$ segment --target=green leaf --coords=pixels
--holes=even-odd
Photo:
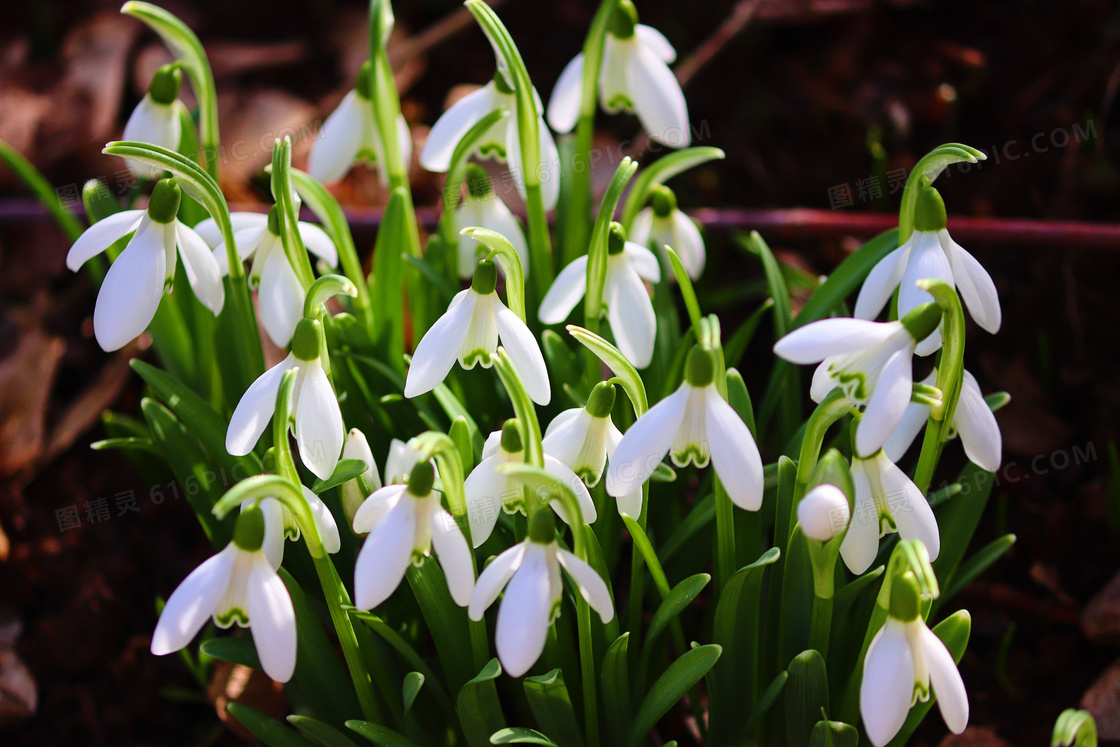
[[[844,301],[863,281],[874,266],[889,253],[898,247],[898,229],[891,229],[870,240],[845,259],[810,297],[802,307],[793,323],[794,330],[807,324],[827,317],[841,305]]]
[[[622,515],[622,519],[631,535],[634,543],[638,549],[663,599],[667,598],[670,593],[670,589],[667,578],[656,553],[646,534],[637,521],[627,515]]]
[[[440,662],[444,669],[449,687],[453,692],[469,679],[473,669],[466,611],[456,605],[450,596],[444,575],[436,562],[425,562],[420,567],[410,566],[406,576],[434,641]],[[485,732],[489,735],[493,730]]]
[[[732,367],[738,366],[758,327],[763,317],[774,305],[774,298],[767,298],[739,327],[724,345],[725,362]]]
[[[960,494],[952,500],[939,506],[936,514],[942,539],[941,549],[933,566],[934,573],[944,587],[948,587],[951,583],[976,530],[992,490],[994,475],[969,462],[962,470],[956,481],[961,487]]]
[[[996,539],[959,566],[954,573],[946,591],[935,601],[934,612],[961,591],[1006,553],[1016,541],[1016,536],[1012,533]]]
[[[774,366],[764,395],[758,420],[761,432],[766,432],[770,417],[776,410],[779,414],[778,442],[783,444],[801,421],[801,403],[800,374],[796,366],[782,359],[775,359]],[[752,232],[744,246],[762,261],[770,297],[774,300],[773,315],[774,340],[782,338],[793,328],[791,298],[780,265],[767,244],[757,232]]]
[[[565,327],[574,338],[591,351],[605,364],[609,367],[630,399],[635,412],[635,416],[639,417],[648,410],[648,400],[643,381],[631,362],[613,345],[595,333],[575,325]]]
[[[932,632],[940,638],[953,658],[954,662],[959,663],[967,647],[971,629],[971,618],[967,611],[961,610],[932,628]],[[889,743],[888,747],[903,747],[917,728],[936,701],[936,693],[931,693],[929,700],[925,702],[918,702],[912,707],[904,724],[894,739]]]
[[[374,249],[373,266],[370,283],[374,317],[374,339],[383,360],[388,361],[394,368],[403,373],[404,334],[402,317],[404,309],[404,273],[400,248],[407,245],[408,194],[404,186],[392,190],[384,212]]]
[[[788,673],[783,670],[770,683],[760,697],[750,715],[741,728],[738,743],[744,743],[751,731],[767,713],[781,694],[788,679]]]
[[[84,231],[81,223],[61,201],[53,186],[25,157],[4,141],[0,139],[0,162],[4,163],[32,192],[36,198],[47,210],[70,242],[74,242]]]
[[[757,439],[757,433],[752,402],[745,383],[739,371],[730,367],[727,371],[726,381],[728,391],[727,396],[728,402],[748,427],[752,434]]]
[[[566,382],[577,388],[581,378],[579,362],[575,354],[558,333],[551,329],[545,329],[541,335],[542,349],[551,378],[559,382]],[[584,391],[579,391],[580,396],[584,396],[585,401]]]
[[[629,232],[634,220],[644,204],[652,187],[662,184],[678,174],[712,160],[722,159],[726,156],[722,150],[712,147],[692,147],[675,151],[658,159],[639,173],[626,199],[622,213],[622,225]]]
[[[249,706],[233,701],[228,704],[227,709],[245,728],[269,747],[316,747],[313,743],[288,728],[281,722]]]
[[[801,747],[809,743],[810,737],[823,709],[827,712],[829,705],[828,680],[824,660],[820,653],[814,650],[808,650],[794,657],[787,670],[789,677],[784,692],[786,744],[790,747]]]
[[[421,672],[414,671],[406,674],[402,688],[403,710],[406,717],[425,683],[425,677]]]
[[[699,682],[712,668],[721,656],[722,649],[717,643],[695,647],[681,656],[660,676],[642,702],[630,731],[629,744],[639,745],[654,728],[657,723],[680,699],[685,693]]]
[[[449,419],[453,422],[459,418],[464,420],[469,432],[473,454],[480,454],[485,440],[475,420],[465,407],[445,383],[440,383],[433,391],[434,397]],[[467,468],[468,462],[463,460],[464,472],[470,471]]]
[[[781,589],[779,662],[794,656],[791,652],[803,650],[810,644],[810,627],[813,613],[814,595],[814,579],[808,540],[798,524],[789,537],[784,562]],[[809,731],[817,719],[815,714],[804,729],[802,745],[807,740]],[[792,680],[795,674],[792,663],[788,669]]]
[[[685,579],[675,586],[664,599],[652,617],[644,645],[647,649],[651,648],[652,644],[668,625],[672,621],[676,619],[689,603],[698,596],[711,579],[710,575],[706,573],[699,573]]]
[[[355,747],[355,743],[335,728],[321,721],[304,715],[293,714],[288,716],[286,720],[295,727],[307,738],[320,747]]]
[[[838,721],[829,721],[821,720],[816,723],[810,737],[809,747],[858,747],[859,741],[859,734],[856,728],[851,725]]]
[[[1098,741],[1098,736],[1096,724],[1091,714],[1086,711],[1069,708],[1062,712],[1056,722],[1052,737],[1051,747],[1097,747]]]
[[[609,741],[612,745],[622,744],[629,729],[631,721],[631,701],[630,680],[628,666],[628,642],[630,633],[626,632],[617,638],[608,648],[603,658],[601,672],[602,697]]]
[[[346,721],[346,726],[372,743],[381,747],[417,747],[413,742],[397,732],[385,726],[367,721],[357,720]]]
[[[163,454],[155,445],[150,438],[140,437],[122,437],[105,439],[91,443],[90,448],[97,451],[110,450],[133,451],[143,455],[156,456],[162,458]]]
[[[490,736],[506,726],[505,719],[498,696],[495,681],[503,673],[497,658],[490,660],[483,668],[476,677],[465,684],[459,693],[457,701],[457,710],[462,727],[468,743],[472,747],[482,747],[490,744]]]
[[[557,668],[543,675],[526,678],[523,682],[524,690],[536,722],[544,732],[550,734],[558,747],[581,747],[584,743],[579,727],[579,723],[566,687],[562,671]]]
[[[326,479],[317,479],[311,489],[317,495],[357,478],[366,470],[367,466],[361,459],[352,458],[350,459],[340,459],[332,475]]]
[[[665,246],[664,249],[670,261],[671,267],[686,306],[692,328],[699,334],[701,315],[699,303],[691,281],[683,264],[676,252],[670,246]]]
[[[584,322],[592,332],[597,332],[599,321],[603,308],[603,294],[606,275],[608,251],[608,234],[613,216],[622,192],[637,168],[637,164],[627,156],[620,163],[602,199],[592,231],[588,249],[587,282],[584,307]]]
[[[457,291],[450,281],[441,274],[427,256],[419,258],[406,253],[401,253],[401,259],[419,272],[431,285],[438,293],[438,300],[441,305],[446,306],[450,303]]]
[[[200,643],[199,651],[209,657],[235,664],[244,665],[259,671],[263,671],[252,639],[248,635],[244,636],[210,638]]]
[[[490,738],[490,743],[495,745],[508,744],[524,744],[543,745],[551,747],[556,747],[556,743],[540,732],[524,727],[508,727],[495,732]]]

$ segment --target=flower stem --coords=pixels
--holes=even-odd
[[[718,477],[714,478],[715,488],[717,543],[716,572],[716,588],[718,593],[727,581],[736,570],[736,542],[734,506]]]

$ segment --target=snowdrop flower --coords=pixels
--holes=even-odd
[[[365,471],[355,479],[347,481],[340,486],[341,505],[348,522],[352,527],[355,512],[368,495],[382,487],[381,479],[371,450],[365,435],[358,428],[352,428],[347,435],[342,454],[342,459],[359,459],[367,465]]]
[[[690,142],[687,105],[679,83],[668,65],[677,58],[674,48],[658,30],[638,23],[637,12],[631,0],[621,0],[616,7],[606,36],[599,79],[599,98],[603,109],[610,113],[625,111],[635,113],[652,140],[674,148],[686,147]],[[557,132],[565,133],[571,131],[579,119],[584,57],[580,53],[566,66],[556,84],[548,107],[548,121]]]
[[[888,302],[895,289],[899,288],[898,315],[902,317],[921,304],[932,300],[932,295],[916,286],[917,281],[926,278],[936,278],[956,287],[966,308],[975,321],[985,330],[994,334],[1001,327],[1001,308],[996,288],[989,274],[975,258],[951,238],[946,228],[946,210],[938,191],[923,180],[916,203],[913,233],[905,243],[882,259],[870,272],[857,298],[854,316],[863,319],[874,319]],[[937,330],[917,346],[917,354],[924,356],[934,352],[941,347],[941,334]]]
[[[626,240],[624,231],[619,224],[613,223],[609,234],[606,278],[603,295],[604,312],[608,319],[618,348],[637,368],[645,368],[651,363],[656,334],[656,318],[651,299],[642,279],[655,283],[660,281],[660,267],[656,256],[640,244]],[[540,305],[539,318],[543,324],[557,324],[563,322],[586,293],[588,256],[584,255],[573,261],[560,272]]]
[[[481,260],[476,268],[471,287],[456,294],[445,313],[429,329],[416,347],[405,382],[404,395],[411,398],[432,390],[445,379],[457,359],[462,367],[468,370],[480,363],[485,369],[492,366],[490,355],[495,352],[500,341],[507,351],[531,399],[538,404],[547,405],[552,397],[546,365],[537,341],[525,323],[502,303],[496,292],[497,270],[493,261]]]
[[[677,390],[641,416],[626,433],[612,456],[608,470],[607,493],[619,499],[647,481],[668,451],[677,467],[685,467],[690,461],[703,468],[711,461],[720,480],[734,504],[746,510],[756,511],[761,507],[764,482],[762,461],[752,434],[740,417],[720,395],[714,384],[716,360],[714,352],[696,346],[690,351],[685,370],[685,379]]]
[[[274,413],[281,380],[288,370],[298,369],[293,393],[294,429],[301,460],[316,477],[326,480],[333,473],[343,446],[345,432],[339,405],[332,386],[322,366],[320,350],[319,323],[305,318],[299,323],[293,336],[292,351],[284,360],[265,372],[245,391],[231,418],[226,438],[226,449],[230,455],[243,456],[252,451]]]
[[[99,345],[106,351],[117,350],[143,333],[154,317],[165,291],[171,287],[175,273],[176,258],[181,256],[188,281],[198,300],[217,317],[224,305],[224,291],[218,266],[204,241],[189,227],[179,222],[176,217],[181,199],[181,191],[174,178],[156,182],[146,210],[126,210],[110,216],[90,226],[76,241],[67,255],[67,267],[73,271],[120,239],[133,232],[133,237],[111,266],[100,288],[94,310],[94,332]]]
[[[385,466],[384,481],[385,485],[406,483],[412,468],[423,458],[424,453],[405,442],[394,438],[391,442]],[[436,472],[436,479],[439,480],[438,471],[433,460],[429,460]]]
[[[441,506],[439,493],[433,491],[434,471],[429,462],[418,462],[412,470],[407,485],[390,485],[377,490],[362,504],[354,518],[355,532],[369,534],[358,555],[355,573],[355,606],[367,611],[383,603],[401,583],[410,563],[421,565],[435,548],[453,600],[462,607],[469,603],[475,584],[470,550],[456,519]]]
[[[820,484],[809,491],[797,505],[797,519],[806,537],[817,542],[825,543],[842,533],[849,524],[850,512],[847,498],[841,489],[832,484]]]
[[[517,106],[515,93],[508,83],[503,72],[498,71],[492,81],[455,102],[433,125],[419,159],[421,166],[432,172],[443,173],[450,169],[453,152],[460,141],[474,125],[494,111],[507,111],[512,113],[499,121],[485,133],[472,155],[482,159],[495,158],[508,164],[520,195],[525,198],[524,177],[527,168],[539,170],[543,202],[546,210],[553,210],[558,202],[560,187],[559,153],[549,130],[542,118],[538,118],[540,164],[523,165],[516,112]],[[538,112],[544,109],[534,89]]]
[[[940,545],[938,525],[932,510],[919,488],[880,450],[870,459],[852,458],[851,473],[855,490],[854,512],[840,550],[844,562],[853,574],[860,575],[870,567],[878,553],[880,536],[897,531],[903,539],[919,539],[926,547],[932,561],[938,557]]]
[[[959,734],[966,728],[969,716],[969,704],[964,684],[953,658],[943,642],[927,626],[920,613],[920,600],[916,580],[908,573],[894,578],[891,589],[889,615],[886,622],[873,639],[866,654],[860,691],[860,709],[867,734],[874,747],[881,747],[891,741],[904,724],[911,707],[919,701],[928,701],[932,686],[942,717],[951,732]]]
[[[786,335],[774,345],[774,352],[783,359],[800,364],[821,362],[814,374],[810,392],[814,401],[821,402],[834,387],[841,387],[848,399],[867,407],[856,429],[855,446],[858,455],[869,456],[876,452],[901,422],[912,394],[912,359],[917,343],[927,338],[940,324],[941,310],[936,304],[926,303],[914,309],[899,321],[881,323],[849,318],[831,318],[810,323]]]
[[[384,164],[384,146],[374,118],[371,91],[373,80],[370,64],[367,60],[359,72],[355,89],[347,93],[336,109],[328,116],[311,147],[308,163],[308,175],[324,183],[338,180],[345,176],[355,162],[362,159],[380,167]],[[397,118],[397,136],[403,164],[410,163],[412,143],[410,131],[402,115]],[[382,184],[387,184],[387,178],[382,167],[378,172]]]
[[[266,215],[257,213],[233,214],[243,216],[237,224],[245,226],[233,234],[241,260],[253,259],[248,281],[251,288],[259,288],[258,311],[260,321],[272,341],[279,347],[287,347],[302,315],[306,293],[289,261],[280,236],[279,209],[275,204]],[[302,241],[310,251],[333,268],[338,264],[337,250],[328,235],[318,226],[300,221],[297,226]],[[227,250],[224,243],[217,243],[213,253],[223,275],[229,272]]]
[[[524,451],[516,420],[506,420],[501,430],[491,433],[484,448],[482,461],[471,471],[464,484],[468,507],[473,545],[477,548],[489,538],[497,521],[499,507],[507,513],[526,512],[524,501],[524,487],[515,479],[502,473],[498,468],[502,464],[513,462],[524,463]],[[597,517],[594,503],[584,484],[571,469],[554,457],[546,454],[544,460],[544,469],[572,490],[579,504],[583,522],[593,524]],[[549,505],[563,521],[570,524],[570,520],[559,499],[553,499]]]
[[[474,164],[468,164],[467,179],[468,195],[456,211],[455,220],[458,232],[467,227],[481,227],[497,232],[510,241],[520,258],[524,275],[528,277],[529,265],[528,246],[519,221],[500,198],[493,192],[489,176],[482,168]],[[467,241],[465,237],[460,237],[458,244],[458,268],[460,277],[464,280],[471,277],[479,258],[476,253],[480,245],[475,241]]]
[[[174,152],[179,148],[182,132],[178,101],[181,79],[181,71],[176,65],[165,65],[158,69],[152,79],[147,93],[131,114],[124,128],[122,139],[160,146]],[[139,179],[159,179],[164,170],[132,159],[124,159],[132,174]]]
[[[294,608],[288,591],[261,548],[266,534],[265,520],[260,508],[250,505],[243,510],[238,518],[233,540],[221,551],[196,568],[176,589],[167,601],[152,637],[151,650],[154,655],[165,655],[187,646],[210,617],[221,628],[228,628],[236,622],[239,627],[249,627],[264,671],[276,681],[287,682],[294,672],[297,643]]]
[[[561,569],[575,582],[581,596],[600,616],[605,624],[614,617],[613,603],[607,585],[590,565],[557,545],[552,512],[537,510],[530,521],[529,535],[525,541],[503,552],[488,565],[479,578],[470,601],[468,615],[473,621],[481,620],[485,611],[505,588],[505,595],[498,612],[496,632],[497,654],[503,668],[510,676],[520,677],[532,667],[543,651],[551,623],[559,615],[563,589]]]
[[[300,527],[291,511],[279,500],[266,497],[257,504],[264,515],[265,529],[263,551],[273,567],[278,569],[282,563],[285,539],[296,541],[301,537]],[[339,531],[333,516],[321,498],[309,488],[301,485],[304,497],[309,505],[319,535],[325,550],[330,554],[337,553],[341,546]],[[242,510],[254,503],[250,500],[243,505]]]
[[[1000,467],[1002,456],[1001,433],[993,412],[985,400],[974,376],[964,369],[961,393],[950,426],[950,432],[959,433],[966,454],[971,461],[987,471],[996,472]],[[883,445],[883,450],[892,461],[898,461],[907,451],[929,416],[929,405],[911,402],[908,406],[900,424]],[[937,370],[936,369],[921,383],[931,385],[936,382]]]
[[[670,189],[660,185],[652,190],[652,206],[644,209],[635,217],[631,232],[631,240],[643,246],[653,246],[659,251],[667,244],[677,253],[689,277],[694,280],[699,278],[705,266],[706,252],[702,236],[695,222],[678,209],[675,196]]]

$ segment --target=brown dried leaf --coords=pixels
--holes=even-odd
[[[1084,609],[1082,617],[1082,630],[1086,638],[1094,642],[1103,642],[1120,640],[1120,573],[1117,573],[1089,602]]]
[[[0,727],[19,723],[33,716],[37,708],[38,693],[36,683],[30,671],[17,654],[14,647],[21,631],[21,625],[17,620],[0,627]]]
[[[1104,741],[1120,740],[1120,660],[1117,660],[1094,682],[1084,694],[1080,706],[1091,714],[1096,722],[1099,740]]]
[[[23,331],[14,352],[0,363],[0,476],[9,477],[38,458],[43,448],[46,412],[55,376],[65,345],[60,339],[46,335],[41,329]]]
[[[273,142],[276,137],[290,136],[293,143],[294,159],[308,150],[321,124],[319,113],[309,102],[280,90],[268,89],[244,93],[219,94],[219,108],[223,127],[220,166],[224,187],[245,190],[250,179],[271,162]],[[227,196],[234,202],[244,201],[247,196],[235,192]]]
[[[287,700],[282,686],[263,673],[246,666],[222,661],[216,661],[208,690],[208,694],[219,718],[237,735],[248,740],[253,740],[254,736],[228,712],[228,705],[232,702],[244,704],[278,720],[283,720],[287,710]]]
[[[115,129],[121,105],[129,52],[133,42],[140,30],[139,24],[113,11],[107,11],[95,15],[72,31],[64,43],[63,54],[67,61],[68,71],[62,86],[83,95],[91,106],[88,123],[90,138],[96,141],[106,140]],[[76,122],[70,121],[68,126],[73,127]]]

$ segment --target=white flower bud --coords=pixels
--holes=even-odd
[[[811,539],[822,543],[830,540],[842,533],[848,525],[850,512],[846,495],[837,487],[830,484],[821,484],[810,490],[797,506],[798,521],[805,535]]]

